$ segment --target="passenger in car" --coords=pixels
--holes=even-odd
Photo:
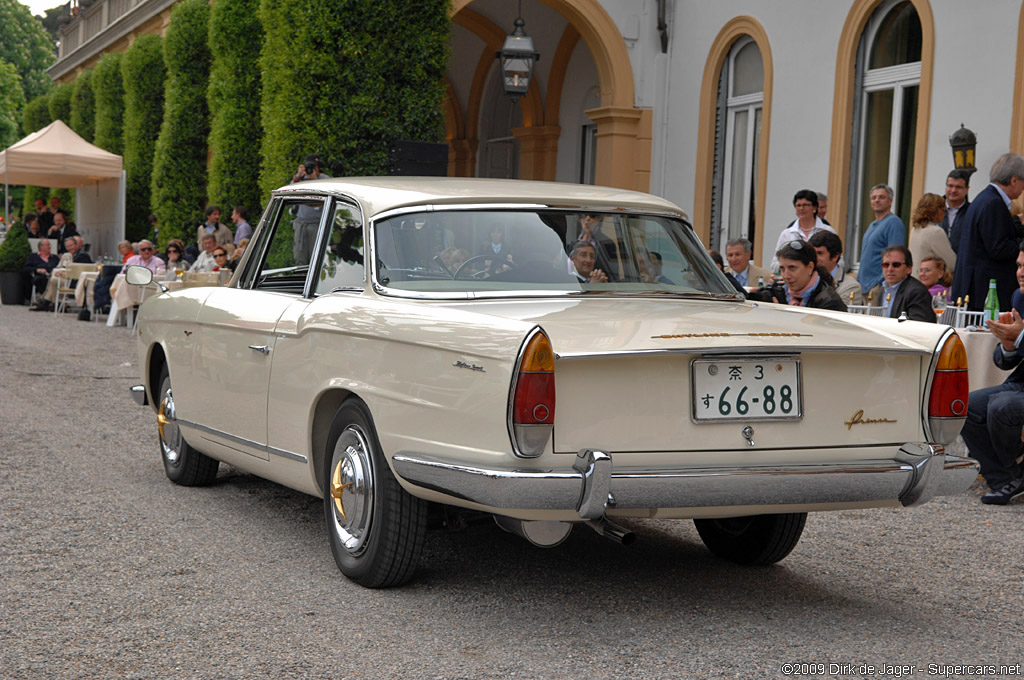
[[[596,261],[596,250],[594,245],[588,241],[581,240],[574,244],[570,252],[570,259],[575,275],[580,282],[599,283],[608,283],[608,275],[602,270],[595,267]]]

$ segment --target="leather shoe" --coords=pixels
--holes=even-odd
[[[51,305],[46,301],[38,301],[30,307],[30,311],[51,311]]]
[[[1011,480],[1001,487],[982,496],[980,501],[985,504],[1006,505],[1013,498],[1024,493],[1024,477]]]

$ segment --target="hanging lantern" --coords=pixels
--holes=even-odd
[[[501,50],[496,55],[501,65],[504,92],[515,102],[528,91],[533,69],[540,56],[534,49],[532,38],[524,32],[525,21],[520,17],[514,21],[515,28],[512,33],[507,36]]]

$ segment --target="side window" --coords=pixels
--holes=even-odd
[[[365,285],[364,258],[364,243],[361,214],[357,207],[339,202],[335,208],[328,237],[325,241],[322,261],[315,287],[315,294],[319,295],[338,290],[362,290]]]
[[[269,239],[263,251],[263,259],[257,271],[254,288],[299,294],[303,293],[324,202],[322,198],[284,199],[271,226]]]

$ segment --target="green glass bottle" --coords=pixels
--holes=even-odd
[[[998,321],[999,317],[999,302],[997,292],[996,279],[990,279],[989,289],[984,307],[984,320],[989,320]]]

